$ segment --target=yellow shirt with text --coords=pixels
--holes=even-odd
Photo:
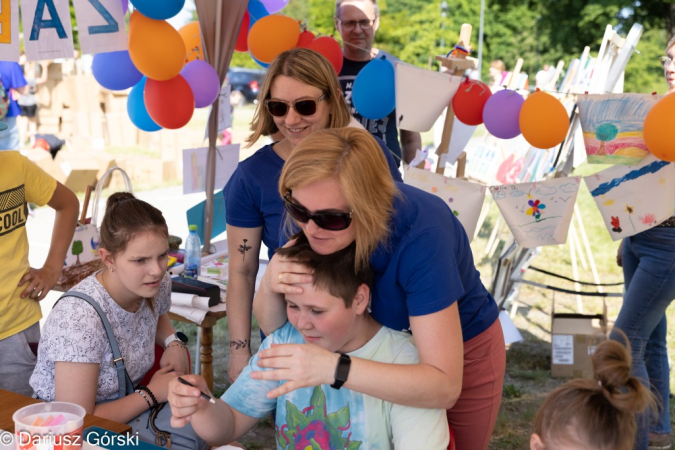
[[[21,332],[40,320],[41,310],[38,302],[28,298],[23,299],[19,297],[26,285],[18,287],[19,281],[29,268],[28,256],[29,248],[26,230],[27,201],[42,206],[51,200],[56,188],[56,180],[26,158],[16,151],[0,151],[0,326],[0,340]]]

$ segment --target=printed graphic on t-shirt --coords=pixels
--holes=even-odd
[[[26,225],[25,185],[20,186],[0,193],[0,236],[7,234]]]

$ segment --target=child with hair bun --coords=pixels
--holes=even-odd
[[[575,379],[559,387],[551,393],[538,412],[535,421],[534,433],[531,437],[530,450],[629,450],[633,449],[637,427],[635,415],[650,409],[656,410],[656,401],[650,390],[631,374],[631,352],[620,343],[612,340],[608,340],[599,344],[593,356],[594,379]]]

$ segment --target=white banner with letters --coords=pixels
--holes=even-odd
[[[18,1],[14,0],[0,0],[0,60],[5,61],[19,61],[20,52],[19,29],[19,12]]]
[[[78,26],[80,44],[83,54],[92,54],[128,50],[128,39],[125,28],[124,14],[121,0],[73,0]]]
[[[63,58],[73,58],[74,52],[69,4],[69,0],[22,0],[21,7],[24,35],[24,43],[26,56],[29,61]]]

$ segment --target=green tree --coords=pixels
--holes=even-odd
[[[71,250],[72,254],[76,256],[77,260],[76,261],[76,265],[80,265],[79,255],[83,253],[83,245],[82,241],[78,240],[74,240],[72,244],[72,248]]]

